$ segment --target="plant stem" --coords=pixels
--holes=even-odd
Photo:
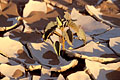
[[[65,49],[65,41],[63,35],[62,37],[62,45],[64,51]]]
[[[62,35],[62,50],[65,50],[65,40],[63,35],[64,27],[61,27]]]
[[[54,34],[59,35],[57,36],[62,37],[62,35],[56,31],[54,31]]]

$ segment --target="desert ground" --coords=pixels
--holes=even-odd
[[[0,80],[120,80],[120,0],[0,0]],[[71,25],[70,23],[71,20]]]

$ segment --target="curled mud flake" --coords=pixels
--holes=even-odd
[[[12,76],[12,77],[17,78],[18,78],[24,75],[24,74],[21,70],[17,69]]]

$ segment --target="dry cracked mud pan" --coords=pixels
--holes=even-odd
[[[120,22],[120,0],[0,0],[0,80],[120,80]]]

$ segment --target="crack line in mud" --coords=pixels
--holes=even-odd
[[[30,48],[27,42],[26,44],[22,43],[23,45],[26,49],[28,53],[27,55],[31,57],[30,58],[38,62],[40,65],[49,67],[50,69],[51,67],[51,66],[43,64],[34,56],[33,58],[31,51],[30,52]],[[35,58],[37,59],[34,59]]]
[[[116,51],[111,48],[109,42],[111,41],[109,40],[108,44],[108,48],[112,50],[116,56],[120,57],[120,56]]]
[[[94,76],[87,67],[85,70],[84,70],[87,75],[88,73],[88,77],[89,76],[91,80],[96,80]]]
[[[111,30],[112,28],[110,26],[110,28],[103,32],[96,34],[90,35],[90,37],[93,37],[101,35]]]

